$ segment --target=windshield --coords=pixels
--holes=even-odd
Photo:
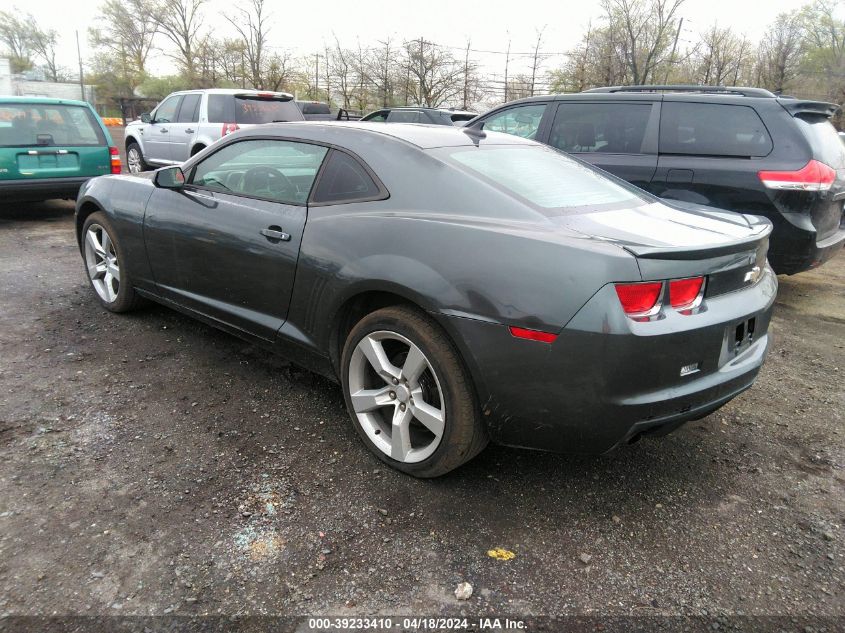
[[[74,146],[102,146],[106,144],[104,135],[90,110],[83,106],[56,104],[18,103],[14,104],[0,104],[0,147]]]
[[[446,151],[447,159],[461,168],[481,177],[495,186],[527,202],[547,215],[558,215],[583,210],[610,210],[653,201],[631,186],[621,184],[591,168],[551,148],[537,145],[522,146],[493,146],[450,148]]]

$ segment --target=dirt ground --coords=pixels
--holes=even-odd
[[[348,421],[339,387],[227,335],[159,306],[124,316],[103,312],[90,292],[73,236],[71,203],[0,206],[0,615],[101,614],[395,614],[756,615],[845,616],[845,500],[843,415],[845,408],[845,253],[816,271],[782,279],[773,324],[774,343],[756,386],[713,415],[662,439],[648,439],[604,457],[570,457],[491,447],[459,471],[434,481],[419,481],[388,470],[365,450]],[[453,590],[464,580],[475,588],[468,602],[457,602]],[[511,560],[496,560],[487,551],[500,546],[515,553]]]

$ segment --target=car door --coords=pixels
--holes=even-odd
[[[659,122],[659,102],[641,100],[629,101],[615,100],[592,102],[577,100],[558,102],[554,118],[548,133],[547,144],[572,154],[641,188],[648,188],[657,166],[657,134]]]
[[[183,96],[175,121],[169,127],[170,159],[179,163],[186,161],[190,156],[190,150],[197,132],[199,117],[200,104],[202,93],[188,93]]]
[[[184,188],[176,190],[157,188],[147,203],[145,219],[145,239],[149,261],[158,290],[163,296],[235,330],[272,342],[287,315],[301,240],[306,220],[308,195],[327,151],[325,147],[292,141],[272,139],[246,139],[226,144],[189,169]]]
[[[486,131],[500,132],[536,140],[541,140],[546,126],[544,122],[548,119],[547,114],[549,107],[549,102],[529,102],[504,108],[493,112],[474,124],[473,127],[480,128]]]
[[[151,121],[147,128],[144,143],[144,158],[150,161],[162,163],[172,162],[170,146],[170,126],[175,123],[182,98],[181,94],[168,97],[153,112]]]
[[[758,161],[774,149],[771,136],[754,108],[737,104],[699,102],[667,96],[663,103],[661,116],[658,165],[650,188],[657,196],[738,211],[751,211],[768,208],[769,200],[759,193]]]

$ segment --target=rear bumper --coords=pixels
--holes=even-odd
[[[839,253],[845,246],[845,226],[841,227],[836,233],[818,241],[816,232],[808,216],[796,214],[795,218],[788,218],[776,223],[770,242],[769,260],[777,273],[791,275],[817,267]]]
[[[36,201],[59,198],[76,199],[80,187],[92,177],[85,177],[29,179],[9,180],[0,180],[0,200],[5,202]]]
[[[776,277],[769,268],[754,287],[705,300],[706,310],[696,315],[683,315],[670,311],[660,321],[637,323],[623,315],[612,286],[605,286],[586,304],[550,345],[514,338],[503,325],[453,317],[446,318],[473,372],[490,438],[502,444],[561,452],[602,453],[645,432],[666,431],[711,413],[753,384],[769,348],[768,326],[777,289]],[[733,342],[734,332],[754,318],[754,336],[737,348]],[[681,377],[682,367],[699,362],[699,372]]]

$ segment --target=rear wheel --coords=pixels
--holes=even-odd
[[[106,216],[101,211],[90,215],[86,220],[83,227],[83,255],[90,284],[102,306],[113,312],[124,312],[135,308],[140,301],[133,288],[126,269],[123,253],[115,232]]]
[[[342,359],[342,378],[346,404],[357,432],[371,451],[393,468],[418,477],[434,477],[444,474],[468,461],[485,447],[487,440],[469,377],[457,352],[441,328],[422,313],[405,307],[388,307],[366,316],[352,329],[345,344]]]
[[[132,142],[127,145],[127,166],[130,173],[136,174],[144,171],[148,171],[150,167],[145,161],[140,147],[137,143]]]

